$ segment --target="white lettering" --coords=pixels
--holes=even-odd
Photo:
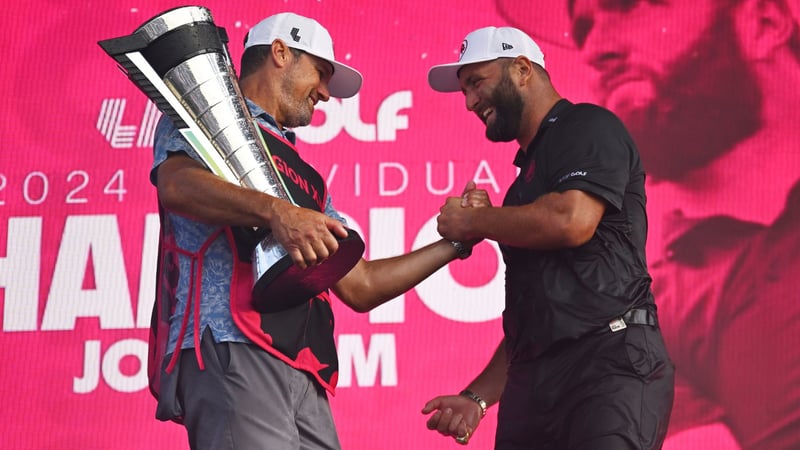
[[[452,192],[454,184],[454,165],[452,161],[447,161],[447,181],[446,186],[442,189],[434,189],[432,181],[432,162],[426,162],[426,186],[429,192],[436,195],[446,195],[451,192]]]
[[[100,341],[90,340],[85,342],[85,348],[83,370],[83,375],[81,378],[73,377],[73,392],[79,394],[85,394],[94,391],[98,385],[99,380],[101,351]]]
[[[412,98],[411,91],[399,91],[386,98],[379,107],[377,118],[378,132],[378,141],[386,142],[389,141],[396,141],[397,137],[397,130],[407,130],[409,125],[408,116],[399,114],[399,110],[412,107]]]
[[[397,386],[397,362],[395,336],[391,334],[375,334],[371,336],[369,350],[365,352],[362,336],[354,334],[344,334],[339,336],[337,345],[339,360],[339,370],[338,387],[350,387],[352,383],[352,375],[354,367],[358,387],[370,387],[375,386],[377,373],[379,368],[381,373],[380,386]]]
[[[442,317],[458,322],[480,322],[493,320],[501,316],[504,305],[504,266],[498,245],[491,240],[480,245],[490,245],[494,250],[497,260],[497,270],[491,280],[484,285],[473,287],[465,287],[453,279],[448,268],[440,269],[414,288],[423,303],[432,311]],[[387,258],[405,253],[405,242],[402,237],[405,236],[405,208],[371,208],[370,213],[370,234],[366,244],[370,259]],[[405,293],[368,312],[370,323],[405,323]],[[423,225],[413,243],[412,249],[417,249],[441,238],[436,231],[436,215]],[[363,235],[359,226],[351,217],[340,211],[348,222],[348,226]],[[467,260],[456,264],[470,264]]]
[[[404,192],[408,185],[408,171],[402,164],[394,162],[381,162],[378,167],[379,171],[379,195],[384,196],[395,196]],[[400,186],[394,189],[388,189],[386,186],[386,169],[396,169],[400,175]]]
[[[131,148],[136,131],[136,127],[132,125],[123,125],[121,124],[126,106],[127,100],[122,97],[117,99],[104,99],[101,108],[96,126],[98,130],[107,140],[113,148]]]
[[[155,298],[155,292],[157,261],[160,224],[158,214],[147,214],[145,220],[144,240],[142,252],[141,268],[139,281],[138,304],[136,319],[136,326],[139,328],[149,328],[150,324],[152,309]]]
[[[361,166],[358,162],[354,166],[354,197],[361,197]]]
[[[113,149],[132,148],[138,130],[137,147],[152,147],[156,125],[162,114],[153,103],[148,100],[139,126],[122,124],[126,109],[127,99],[123,98],[105,98],[101,105],[96,124],[97,131],[101,133]]]
[[[156,126],[162,114],[153,102],[148,101],[141,121],[137,143],[137,147],[152,147],[153,145]]]
[[[295,129],[298,139],[311,144],[324,144],[336,138],[343,129],[353,138],[361,142],[393,141],[397,139],[397,130],[408,129],[408,117],[398,112],[403,109],[412,107],[412,91],[400,91],[390,95],[384,99],[378,109],[376,120],[377,124],[367,123],[361,120],[359,95],[344,99],[331,99],[317,104],[315,111],[324,115],[324,121],[319,125],[311,125]]]
[[[491,169],[491,168],[486,160],[481,160],[478,167],[476,169],[474,176],[472,178],[479,187],[484,184],[490,184],[492,188],[495,193],[500,193],[500,188],[496,178]],[[519,170],[517,167],[517,171]]]
[[[41,259],[42,217],[27,217],[25,218],[9,218],[7,230],[6,257],[0,259],[0,287],[5,289],[3,308],[3,331],[33,331],[37,329]]]
[[[405,253],[405,208],[372,208],[369,212],[370,222],[369,251],[370,259],[377,259],[391,257]],[[404,323],[405,294],[400,295],[369,312],[369,323]]]
[[[501,316],[504,305],[504,266],[499,249],[496,243],[492,241],[488,241],[480,245],[491,245],[495,250],[498,260],[498,269],[492,280],[483,286],[475,287],[465,287],[456,282],[452,277],[448,267],[438,271],[416,286],[415,290],[424,304],[439,316],[455,321],[464,322],[480,322],[492,320]],[[413,244],[414,250],[440,238],[436,229],[436,217],[433,217],[423,226]]]
[[[52,277],[40,324],[40,281],[42,270],[42,255],[53,251],[42,252],[42,218],[12,218],[8,220],[5,257],[0,258],[0,284],[3,313],[3,331],[74,330],[78,318],[97,318],[102,329],[145,329],[149,327],[155,290],[158,234],[158,214],[148,214],[145,218],[141,256],[139,263],[137,304],[133,307],[116,215],[67,216],[59,247],[54,260]],[[486,243],[493,247],[498,259],[498,270],[487,284],[477,287],[465,287],[452,277],[448,269],[438,271],[414,289],[429,309],[440,316],[456,321],[475,322],[499,318],[503,301],[502,261],[495,243]],[[367,242],[367,256],[373,260],[399,255],[407,251],[406,236],[414,231],[406,229],[406,209],[399,207],[369,208],[369,234],[365,235],[353,218],[347,218],[350,227],[359,232]],[[369,313],[369,323],[405,323],[406,294],[402,294]],[[418,248],[438,239],[433,216],[417,234],[411,248]],[[384,169],[402,170],[388,164]]]
[[[73,393],[86,394],[95,391],[99,383],[100,373],[110,388],[118,392],[129,393],[139,391],[147,387],[148,382],[147,373],[147,367],[148,345],[146,341],[135,339],[124,339],[113,344],[106,350],[105,355],[101,354],[101,341],[94,340],[86,341],[82,378],[73,377]],[[132,357],[136,359],[136,371],[131,374],[125,374],[121,369],[121,363],[125,357]]]
[[[360,116],[360,96],[357,94],[352,97],[339,100],[341,101],[343,116],[343,123],[344,129],[350,136],[359,141],[366,142],[374,142],[376,139],[376,125],[363,123]]]
[[[582,177],[586,176],[587,172],[585,171],[573,171],[559,178],[558,183],[563,182],[564,180],[578,176]]]
[[[325,182],[328,187],[332,185],[336,175],[338,171],[339,165],[338,163],[333,163],[330,169]]]
[[[102,371],[104,379],[109,386],[116,391],[128,393],[138,391],[146,387],[148,382],[147,371],[148,342],[136,339],[126,339],[117,342],[111,345],[106,352],[102,364]],[[123,358],[130,356],[138,359],[138,369],[133,375],[125,375],[120,369],[120,364]]]
[[[393,161],[384,161],[365,166],[360,163],[345,165],[333,162],[328,169],[326,180],[328,188],[340,197],[344,189],[352,189],[353,196],[362,197],[362,186],[377,187],[372,193],[379,196],[396,196],[406,192],[407,186],[425,183],[426,192],[434,196],[451,195],[460,195],[464,183],[460,183],[456,186],[455,180],[474,180],[480,189],[485,189],[496,194],[500,192],[500,185],[504,185],[513,180],[511,170],[503,171],[502,175],[507,178],[500,183],[486,160],[478,161],[467,167],[463,161],[446,160],[442,161],[427,161],[411,164]],[[348,185],[348,179],[352,179],[353,185]],[[324,170],[320,168],[320,173],[325,174]]]
[[[353,193],[355,197],[361,197],[361,167],[360,163],[355,163],[353,166]],[[338,163],[333,163],[326,179],[326,184],[328,187],[332,186],[339,168],[340,167]]]
[[[50,290],[41,326],[41,330],[73,330],[77,317],[98,317],[102,329],[117,329],[132,328],[134,323],[130,295],[116,215],[98,215],[96,216],[69,216],[66,222],[57,258]],[[94,270],[94,289],[84,289],[83,284],[88,261]]]

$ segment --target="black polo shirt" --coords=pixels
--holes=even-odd
[[[625,313],[629,308],[647,306],[655,309],[645,257],[647,222],[645,208],[644,173],[636,146],[623,124],[613,113],[596,105],[575,104],[563,99],[551,109],[526,152],[519,151],[514,162],[520,169],[519,175],[506,194],[504,206],[527,205],[546,193],[579,189],[606,200],[606,211],[593,237],[581,247],[547,251],[538,251],[502,245],[506,268],[506,307],[502,318],[510,361],[530,360],[560,341],[575,338],[607,327],[609,321]]]

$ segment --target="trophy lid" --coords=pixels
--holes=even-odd
[[[182,6],[165,11],[155,16],[147,21],[136,29],[135,33],[144,35],[147,41],[150,42],[170,31],[174,30],[182,26],[198,22],[207,22],[214,23],[210,10],[201,6]]]

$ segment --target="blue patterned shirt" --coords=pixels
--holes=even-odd
[[[211,330],[216,342],[251,342],[236,326],[230,312],[230,285],[233,268],[233,254],[224,233],[217,237],[207,250],[203,264],[200,309],[200,336],[208,326]],[[165,161],[170,153],[182,152],[201,162],[203,161],[165,114],[159,122],[155,133],[154,156],[154,163],[150,173],[151,182],[156,186],[157,169],[160,164]],[[191,252],[197,252],[210,235],[219,229],[219,226],[201,223],[186,217],[165,211],[173,226],[175,242],[179,247]],[[179,278],[176,292],[177,302],[175,313],[170,319],[168,352],[175,348],[186,308],[192,274],[191,260],[187,257],[179,256]],[[293,143],[296,135],[291,130],[279,129],[275,119],[248,99],[247,104],[253,117],[262,125]],[[190,313],[181,348],[193,348],[194,323]],[[327,195],[325,206],[325,214],[346,224],[345,220],[333,207],[330,195]]]

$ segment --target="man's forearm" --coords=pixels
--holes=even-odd
[[[502,394],[507,378],[507,366],[508,366],[505,348],[505,338],[499,344],[487,365],[484,369],[466,388],[479,396],[490,406],[498,402]]]
[[[404,255],[370,261],[363,260],[344,278],[334,288],[334,293],[344,302],[357,311],[366,312],[388,301],[409,290],[439,269],[457,257],[456,250],[450,242],[445,240],[440,240]]]

